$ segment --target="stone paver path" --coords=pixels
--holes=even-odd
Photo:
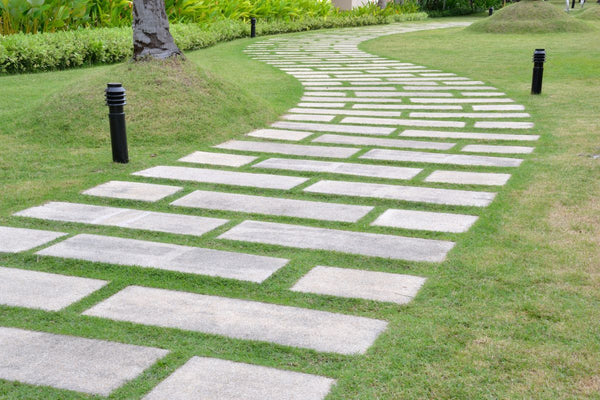
[[[46,224],[70,222],[124,229],[115,236],[80,233],[80,228],[57,228],[57,232],[0,227],[0,252],[37,251],[37,255],[62,260],[71,259],[110,264],[245,281],[252,286],[289,272],[288,259],[262,256],[262,248],[280,248],[300,260],[307,253],[318,255],[336,252],[354,265],[311,265],[308,272],[287,287],[286,296],[331,296],[403,304],[412,301],[426,280],[418,276],[361,269],[361,258],[385,259],[435,263],[443,261],[511,177],[514,170],[532,153],[538,136],[528,132],[534,125],[525,108],[485,82],[424,66],[371,55],[358,49],[360,42],[384,35],[466,25],[453,23],[400,24],[318,32],[259,39],[246,48],[247,55],[295,77],[305,88],[302,99],[275,123],[209,148],[202,148],[169,164],[134,172],[131,181],[110,181],[86,190],[76,203],[52,202],[21,211],[15,216],[47,220]],[[82,312],[89,317],[220,335],[226,337],[349,355],[366,353],[387,327],[387,321],[306,308],[142,286],[134,281]],[[169,351],[158,349],[0,327],[0,378],[104,395],[138,375]],[[146,399],[324,399],[335,379],[207,357],[192,357],[146,394]],[[0,305],[59,310],[100,289],[105,281],[0,267],[0,301]],[[178,236],[169,243],[139,238],[140,231],[164,232]],[[199,240],[211,235],[208,247],[218,243],[236,250],[228,251],[188,245],[189,238]],[[146,211],[157,203],[170,207],[168,212]],[[129,206],[109,207],[99,201],[121,201]],[[75,235],[48,246],[68,229]],[[252,249],[249,255],[237,249],[239,243]],[[28,285],[34,288],[36,295],[28,293]]]

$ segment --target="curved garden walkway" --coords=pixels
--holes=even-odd
[[[258,40],[247,48],[247,53],[296,77],[306,88],[300,103],[270,127],[250,132],[243,138],[219,144],[210,152],[195,152],[182,158],[179,165],[155,167],[134,173],[138,182],[112,181],[85,191],[84,195],[152,202],[174,195],[172,214],[75,203],[53,202],[18,212],[18,216],[199,236],[229,223],[226,219],[177,214],[181,207],[298,219],[297,224],[248,219],[223,232],[218,239],[410,261],[443,262],[456,240],[431,239],[428,232],[463,234],[478,220],[477,211],[489,205],[539,137],[527,133],[533,125],[523,107],[483,82],[423,66],[370,55],[358,49],[358,43],[383,35],[464,25],[456,22],[393,25],[292,35]],[[386,328],[387,321],[281,305],[131,285],[82,313],[89,316],[221,335],[340,354],[364,354]],[[0,378],[106,395],[165,356],[166,350],[0,327]],[[138,240],[127,230],[131,239],[85,234],[71,236],[37,252],[38,255],[168,270],[261,283],[288,264],[288,259]],[[146,395],[148,399],[188,399],[193,395],[215,399],[323,399],[335,383],[334,379],[211,358],[194,357]],[[293,291],[407,304],[426,280],[416,276],[317,265],[289,289]],[[0,267],[0,303],[58,311],[104,286],[106,281],[80,278]],[[62,233],[0,228],[0,251],[16,252],[30,249],[61,237]],[[216,184],[217,190],[195,190],[179,195],[186,182]],[[320,201],[295,199],[289,190],[321,195]],[[254,188],[253,195],[227,192],[231,186]],[[371,227],[385,227],[394,233],[375,233]],[[156,179],[172,180],[174,185],[152,182]],[[392,200],[397,207],[381,207]],[[31,362],[43,353],[42,362]]]

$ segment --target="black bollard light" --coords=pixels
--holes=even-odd
[[[121,83],[108,83],[105,92],[106,100],[106,104],[109,108],[109,117],[111,140],[113,159],[114,162],[125,163],[129,163],[126,131],[125,114],[123,108],[126,103],[126,92]]]
[[[489,11],[489,16],[492,16],[494,12],[494,8],[492,7],[490,7],[488,11]]]
[[[256,36],[256,18],[252,17],[251,20],[251,38],[257,37]]]
[[[532,84],[531,94],[540,94],[542,90],[542,86],[544,63],[546,58],[546,54],[544,49],[537,49],[534,51],[533,60],[534,65],[533,69]]]

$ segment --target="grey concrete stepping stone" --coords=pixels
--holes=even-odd
[[[506,154],[528,154],[533,152],[534,148],[535,147],[519,146],[490,145],[465,145],[460,151],[467,152],[491,153]]]
[[[311,102],[302,102],[298,104],[298,107],[303,107],[322,108],[341,108],[345,106],[345,103],[331,103]]]
[[[148,325],[181,329],[225,336],[240,339],[261,341],[327,352],[346,354],[363,354],[386,328],[387,322],[373,319],[253,301],[134,286],[130,286],[83,313],[84,315],[93,316]]]
[[[63,236],[67,235],[66,233],[19,228],[0,226],[0,253],[14,253],[26,251],[53,241]]]
[[[491,128],[512,129],[529,129],[534,127],[534,123],[530,122],[516,122],[494,121],[478,121],[480,122],[475,122],[474,127],[477,128]]]
[[[275,122],[272,126],[277,128],[305,130],[323,132],[328,132],[349,133],[371,135],[390,135],[396,128],[379,127],[359,126],[348,125],[330,124],[303,123],[295,122]]]
[[[412,186],[405,186],[357,182],[322,180],[304,189],[307,192],[336,195],[397,200],[438,204],[485,207],[490,204],[494,198],[496,194],[488,192],[455,190]]]
[[[111,181],[87,190],[81,193],[88,195],[113,198],[151,202],[155,202],[182,190],[183,187],[135,182]]]
[[[323,87],[315,88],[315,90],[324,91],[338,92],[343,91],[371,91],[375,90],[380,91],[395,91],[396,89],[395,87],[387,86],[388,87],[382,86],[375,86],[371,87],[365,86],[355,86],[357,87],[349,86],[342,86],[336,87],[331,88]],[[369,85],[373,85],[370,82]],[[385,83],[388,84],[390,83]],[[311,88],[306,88],[309,89]]]
[[[396,139],[390,139],[366,137],[338,135],[325,134],[312,140],[312,142],[319,143],[348,144],[355,145],[390,147],[424,149],[447,150],[454,147],[454,143],[433,142],[404,140]]]
[[[398,150],[372,149],[359,158],[365,159],[378,160],[417,162],[439,164],[467,165],[476,166],[516,167],[520,165],[523,159],[483,156],[477,156],[441,153],[433,153],[409,151]]]
[[[527,118],[531,115],[527,113],[486,113],[482,112],[476,113],[441,113],[419,112],[411,112],[410,115],[411,118]]]
[[[97,225],[111,226],[188,235],[200,236],[228,222],[229,220],[176,214],[146,211],[140,210],[60,202],[51,202],[41,206],[30,208],[13,215],[19,216],[58,221],[72,222]]]
[[[291,144],[268,142],[259,142],[247,141],[231,140],[213,147],[232,150],[272,153],[284,154],[302,156],[308,156],[330,158],[347,158],[358,152],[361,149],[344,147],[305,145]]]
[[[286,224],[254,221],[247,220],[219,236],[220,239],[224,239],[276,245],[296,248],[333,251],[357,255],[414,261],[440,262],[444,260],[448,251],[454,246],[454,242],[389,235],[338,230]]]
[[[494,140],[525,141],[535,141],[539,139],[540,135],[527,135],[507,134],[485,133],[461,132],[442,131],[410,130],[405,130],[399,136],[412,137],[445,138],[471,139]]]
[[[511,174],[495,173],[472,172],[452,171],[435,171],[427,177],[424,181],[429,182],[451,183],[458,184],[467,184],[490,185],[503,186],[510,178]]]
[[[507,94],[500,92],[462,92],[461,95],[466,97],[470,96],[475,97],[491,97],[500,96],[504,96]]]
[[[356,163],[332,162],[291,159],[272,158],[261,162],[253,166],[255,168],[262,168],[301,171],[324,172],[338,174],[358,176],[362,176],[391,179],[411,179],[423,170],[419,168],[413,168],[373,165]]]
[[[340,123],[344,123],[369,124],[374,125],[388,125],[407,126],[430,127],[456,127],[461,128],[465,126],[465,122],[459,121],[446,121],[407,119],[379,118],[346,117]]]
[[[514,111],[525,110],[525,107],[522,105],[474,105],[472,107],[474,111]]]
[[[371,225],[408,229],[429,231],[459,233],[466,232],[478,218],[477,216],[445,213],[410,210],[390,209],[380,215]]]
[[[282,140],[295,141],[299,141],[307,137],[312,135],[314,133],[302,131],[283,130],[277,129],[260,129],[250,132],[246,136],[262,138],[271,139]]]
[[[305,93],[304,97],[302,97],[301,101],[308,102],[336,102],[343,101],[348,103],[352,102],[359,103],[403,103],[403,99],[385,98],[359,97],[332,97],[332,93],[327,93],[328,96],[322,95],[310,96]]]
[[[362,96],[365,98],[401,97],[421,96],[424,97],[452,97],[452,93],[437,92],[433,93],[423,92],[406,91],[388,92],[382,92],[376,91],[370,92],[365,91],[356,94]],[[356,98],[361,98],[357,96]]]
[[[108,396],[113,391],[138,376],[158,360],[168,354],[167,350],[119,343],[10,328],[0,327],[0,379],[20,382],[33,385],[45,386],[104,396]]]
[[[445,86],[414,86],[403,86],[403,89],[408,91],[412,90],[413,91],[430,91],[453,90],[494,90],[494,87],[484,86],[476,87],[478,86],[454,86],[456,85],[450,86],[451,85]],[[456,82],[447,82],[453,84],[458,83]],[[457,82],[461,84],[462,82]]]
[[[320,122],[329,122],[336,117],[333,115],[327,115],[305,114],[286,114],[280,118],[284,120],[295,121],[299,121]]]
[[[320,114],[348,115],[369,116],[392,117],[397,117],[401,116],[402,112],[384,111],[368,111],[356,110],[338,109],[298,108],[293,108],[288,111],[295,113]]]
[[[132,174],[139,176],[187,181],[210,183],[222,184],[238,186],[288,190],[303,183],[308,179],[296,177],[264,174],[259,174],[208,169],[180,167],[166,166],[157,166]]]
[[[371,109],[394,110],[407,110],[422,109],[429,110],[461,110],[464,108],[459,105],[401,105],[391,104],[393,105],[385,104],[356,104],[351,107],[354,109]]]
[[[80,234],[36,253],[40,255],[107,263],[128,266],[136,266],[146,268],[155,268],[165,270],[235,279],[260,283],[280,268],[287,264],[289,260],[248,254],[176,245],[172,244],[96,235]]]
[[[183,162],[224,166],[239,167],[247,164],[257,159],[257,157],[240,155],[196,151],[193,153],[178,160],[178,161]]]
[[[42,272],[0,267],[0,304],[10,306],[40,309],[50,311],[58,311],[78,301],[104,286],[109,282],[100,280],[60,275]]]
[[[413,103],[428,103],[433,104],[446,103],[475,103],[473,104],[482,103],[513,103],[514,100],[506,98],[489,99],[483,98],[412,98],[409,100]]]
[[[200,208],[216,210],[223,210],[250,213],[285,216],[331,221],[355,222],[371,211],[374,207],[366,206],[359,206],[311,201],[278,198],[207,191],[195,191],[170,204],[177,206]]]
[[[324,377],[248,364],[213,358],[192,357],[187,363],[178,369],[149,393],[143,400],[179,400],[202,399],[235,400],[260,400],[275,399],[298,400],[323,400],[336,380]]]
[[[357,298],[403,304],[410,302],[416,295],[426,279],[415,276],[380,272],[320,266],[316,266],[297,282],[291,289],[292,291],[336,296],[350,298]]]

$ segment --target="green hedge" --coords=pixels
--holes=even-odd
[[[132,29],[128,28],[100,28],[37,34],[18,34],[0,37],[0,73],[21,73],[65,69],[101,63],[106,64],[121,62],[132,57]],[[320,29],[370,25],[424,19],[428,16],[423,13],[384,16],[341,16],[322,18],[308,18],[298,21],[276,21],[257,24],[257,35],[264,35]],[[249,36],[249,25],[238,21],[222,21],[206,26],[194,24],[171,24],[171,31],[178,46],[184,51],[209,47],[217,43]]]

